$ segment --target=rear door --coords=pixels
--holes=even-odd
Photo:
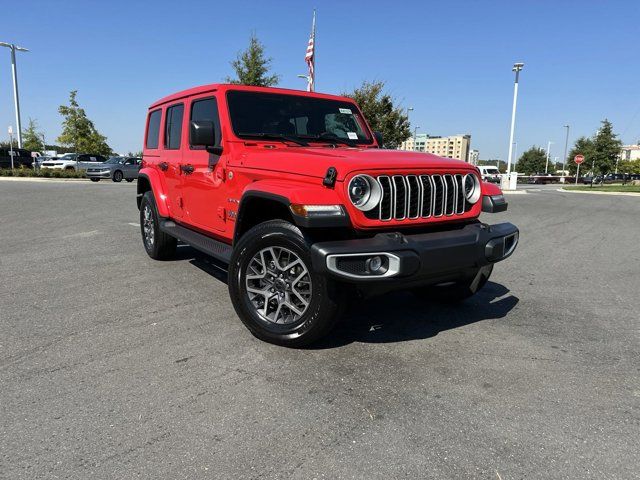
[[[185,121],[184,114],[184,104],[181,102],[167,106],[164,111],[163,148],[160,165],[160,171],[164,176],[172,217],[178,220],[183,220],[184,216],[184,209],[182,185],[182,174],[181,170],[182,156],[182,146],[184,142],[184,125]]]
[[[187,130],[186,141],[182,161],[184,165],[183,180],[184,208],[189,223],[204,230],[223,232],[226,228],[226,220],[225,173],[226,157],[224,152],[220,156],[207,152],[203,147],[191,145],[190,139]],[[191,98],[188,105],[189,117],[184,126],[189,130],[190,121],[213,121],[218,147],[221,143],[221,132],[217,98],[211,93]]]

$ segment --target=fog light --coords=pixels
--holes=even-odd
[[[370,258],[365,262],[365,265],[367,269],[370,273],[379,273],[382,268],[383,264],[382,258],[379,256],[375,256]]]

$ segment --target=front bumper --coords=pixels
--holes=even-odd
[[[86,171],[86,176],[89,178],[94,178],[107,179],[111,178],[112,173],[110,172],[112,171],[96,172]]]
[[[320,242],[312,245],[311,250],[313,266],[315,270],[345,281],[360,283],[400,283],[435,284],[467,277],[479,268],[505,259],[511,255],[517,246],[519,234],[517,227],[510,223],[491,225],[480,223],[474,223],[455,230],[409,235],[398,233],[381,233],[371,238],[339,241]],[[382,268],[376,272],[371,272],[372,258],[376,256],[382,258]]]

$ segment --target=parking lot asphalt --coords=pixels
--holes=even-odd
[[[0,313],[0,479],[64,478],[367,479],[468,478],[505,479],[578,478],[638,478],[640,417],[639,293],[640,289],[640,203],[637,198],[570,194],[548,189],[510,196],[508,212],[481,217],[485,222],[511,221],[521,228],[521,242],[514,256],[495,267],[490,283],[477,296],[458,306],[431,305],[406,293],[395,293],[355,304],[329,339],[311,350],[291,350],[263,343],[250,336],[233,311],[222,271],[204,256],[183,245],[176,260],[159,263],[148,258],[141,245],[134,184],[0,182]]]

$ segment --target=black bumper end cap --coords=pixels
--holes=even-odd
[[[482,211],[486,213],[497,213],[501,212],[506,211],[508,207],[508,203],[505,198],[503,194],[490,196],[484,195],[482,201]]]

